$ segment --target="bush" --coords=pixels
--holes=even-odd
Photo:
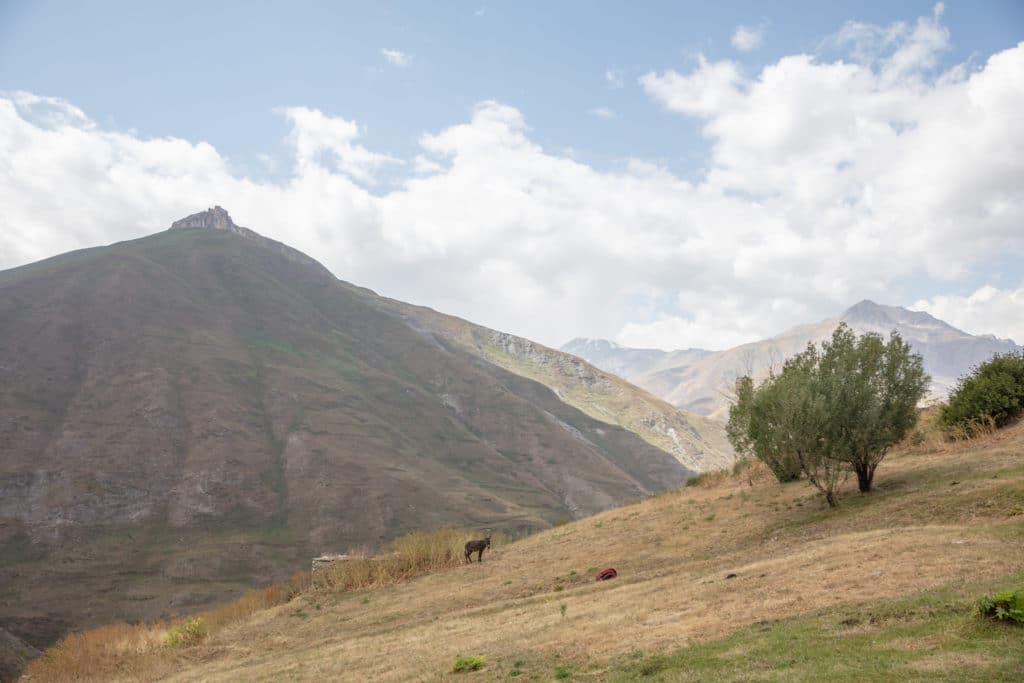
[[[950,396],[948,403],[941,408],[939,416],[940,423],[951,433],[966,432],[970,435],[985,431],[987,426],[1003,427],[1024,412],[1024,351],[1018,353],[996,354],[991,360],[978,366],[968,375],[960,379]]]
[[[982,616],[999,621],[1015,622],[1019,624],[1024,624],[1024,590],[1012,591],[999,592],[993,596],[986,596],[980,599],[977,604],[978,610]]]
[[[171,628],[168,633],[167,640],[168,646],[174,648],[195,646],[207,637],[208,631],[206,623],[200,616],[195,618],[187,619],[180,624]]]
[[[486,661],[484,657],[480,656],[467,656],[469,657],[458,656],[455,661],[452,671],[458,673],[476,671],[484,668]]]

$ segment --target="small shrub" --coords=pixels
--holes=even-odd
[[[208,629],[205,620],[201,617],[196,617],[187,620],[171,628],[168,633],[167,640],[168,647],[179,648],[190,647],[198,644],[204,640],[208,634]]]
[[[567,608],[567,604],[565,603],[561,603],[560,606],[560,611],[562,619],[566,619]]]
[[[570,678],[572,675],[572,669],[568,666],[562,665],[555,668],[555,678],[561,680]]]
[[[1011,591],[1007,590],[991,596],[986,596],[980,599],[977,604],[978,610],[981,615],[994,620],[1012,622],[1024,625],[1024,590]]]
[[[468,656],[464,657],[460,655],[456,657],[452,671],[456,673],[461,673],[481,670],[485,666],[486,662],[485,658],[481,656]]]
[[[990,425],[996,428],[1004,427],[1024,411],[1024,352],[1017,353],[997,354],[990,360],[978,366],[968,375],[960,379],[950,396],[948,403],[940,408],[939,419],[941,424],[955,434],[960,430],[966,431],[970,436]]]
[[[685,482],[686,487],[691,487],[700,486],[701,482],[704,477],[704,474],[698,474],[689,478]]]

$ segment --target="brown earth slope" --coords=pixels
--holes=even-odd
[[[232,223],[214,210],[201,220],[147,238],[65,255],[0,273],[0,602],[0,625],[40,648],[69,628],[184,612],[307,566],[312,553],[376,546],[411,529],[450,526],[535,529],[598,512],[681,484],[690,473],[677,459],[627,430],[583,413],[534,380],[518,375],[394,310],[394,303],[338,280],[314,260]]]

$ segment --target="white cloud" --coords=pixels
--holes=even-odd
[[[997,330],[999,336],[1011,338],[1020,345],[1024,344],[1024,286],[1017,289],[1001,289],[987,285],[966,296],[948,295],[919,300],[913,304],[912,309],[927,312],[971,334],[990,334]]]
[[[412,64],[412,55],[399,50],[389,49],[381,49],[380,53],[388,63],[400,67],[406,67]]]
[[[340,118],[327,116],[319,110],[302,107],[288,107],[280,110],[292,124],[292,131],[289,140],[294,147],[298,174],[308,174],[312,169],[323,167],[326,161],[333,161],[333,169],[364,182],[372,181],[374,170],[385,164],[401,162],[387,155],[372,152],[354,142],[361,133],[356,123]]]
[[[590,109],[589,113],[594,116],[606,119],[612,119],[617,118],[617,114],[612,110],[604,105]]]
[[[650,96],[667,108],[698,120],[712,145],[705,172],[696,182],[685,181],[664,167],[636,158],[617,171],[603,171],[536,144],[520,110],[498,102],[481,102],[466,121],[426,134],[407,164],[365,146],[357,123],[303,106],[280,110],[288,127],[294,170],[282,181],[258,181],[236,174],[212,145],[175,138],[150,138],[104,129],[67,102],[0,95],[0,267],[9,267],[71,249],[136,237],[164,228],[176,218],[217,203],[228,208],[239,223],[310,253],[342,277],[394,297],[422,304],[555,345],[577,335],[612,337],[636,345],[723,347],[773,334],[793,324],[828,317],[863,297],[889,303],[901,280],[955,279],[996,262],[1022,263],[1024,244],[1024,132],[1018,122],[1024,106],[1024,44],[993,55],[980,68],[933,73],[935,52],[944,48],[939,28],[907,29],[869,63],[792,54],[751,75],[729,62],[699,61],[690,71],[649,73],[640,81]],[[1010,314],[1017,292],[980,307],[978,331],[1021,337],[1019,315]],[[953,315],[959,301],[936,298],[925,303],[970,330]],[[366,189],[386,166],[399,178],[376,194]]]
[[[641,77],[640,82],[646,92],[670,110],[698,116],[709,116],[730,110],[738,106],[745,95],[741,89],[745,82],[738,65],[732,61],[708,62],[704,55],[699,54],[697,68],[687,76],[671,70],[659,75],[651,71]]]
[[[763,28],[740,25],[735,30],[731,39],[731,44],[737,49],[741,51],[750,51],[758,48],[763,44],[764,32]]]
[[[624,87],[624,72],[620,69],[613,68],[606,70],[605,75],[606,84],[610,87],[608,88],[617,89]]]

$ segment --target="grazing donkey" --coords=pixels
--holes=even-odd
[[[465,545],[465,558],[467,562],[472,563],[471,556],[473,552],[478,552],[478,562],[482,562],[482,554],[484,550],[490,546],[491,540],[491,535],[490,530],[487,530],[487,536],[482,540],[474,540],[468,541]]]

